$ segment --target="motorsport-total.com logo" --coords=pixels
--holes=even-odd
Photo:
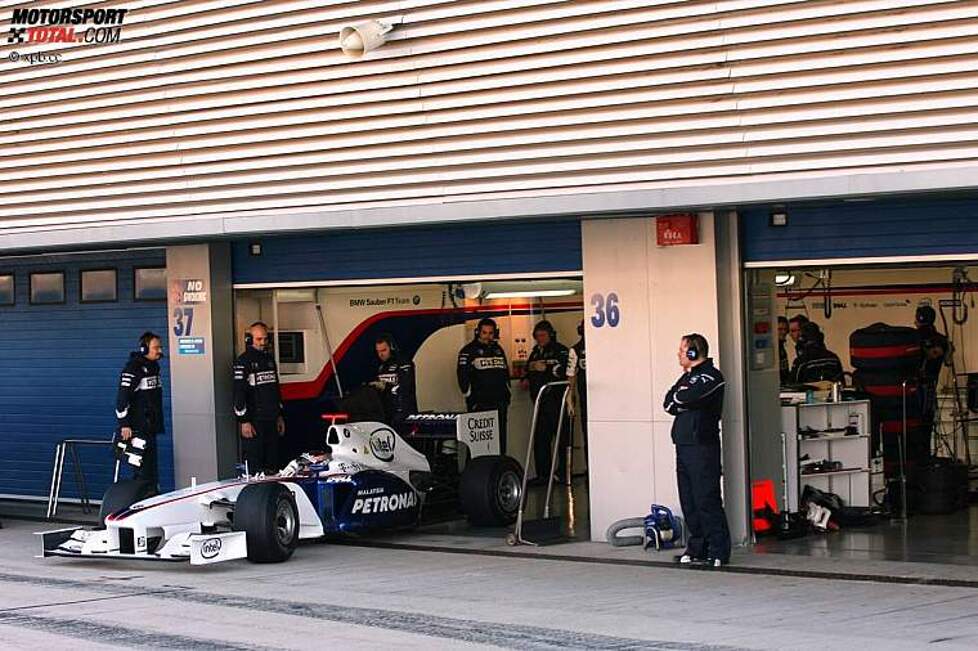
[[[117,43],[121,40],[122,26],[129,10],[98,7],[67,7],[63,8],[14,8],[7,37],[7,45],[46,43],[80,43],[97,45]]]

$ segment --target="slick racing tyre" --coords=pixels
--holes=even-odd
[[[280,483],[270,482],[248,485],[240,493],[235,504],[233,515],[233,530],[246,533],[247,556],[250,561],[258,563],[268,563],[283,562],[290,558],[298,543],[299,522],[298,511],[294,496],[289,488]]]
[[[522,495],[523,470],[518,462],[508,456],[485,456],[472,459],[461,476],[459,491],[461,507],[471,523],[477,526],[502,526],[510,524],[516,520]]]
[[[101,526],[105,526],[105,518],[109,515],[127,508],[156,494],[153,485],[149,482],[133,479],[119,481],[109,486],[103,497],[99,515],[99,522]]]

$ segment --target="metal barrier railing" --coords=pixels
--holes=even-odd
[[[46,517],[50,519],[56,515],[59,503],[66,457],[70,455],[76,484],[84,513],[88,514],[92,510],[84,474],[78,454],[78,446],[107,446],[111,449],[114,444],[114,439],[64,439],[56,445]],[[120,461],[116,458],[114,467],[113,482],[118,481],[120,469]]]

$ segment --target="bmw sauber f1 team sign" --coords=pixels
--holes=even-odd
[[[499,454],[499,423],[498,412],[494,410],[489,411],[471,412],[460,415],[457,421],[457,430],[458,440],[466,444],[470,451],[471,458],[482,456]]]

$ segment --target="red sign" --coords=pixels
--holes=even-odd
[[[658,246],[666,246],[698,244],[698,219],[696,214],[676,214],[656,217],[657,242]]]

